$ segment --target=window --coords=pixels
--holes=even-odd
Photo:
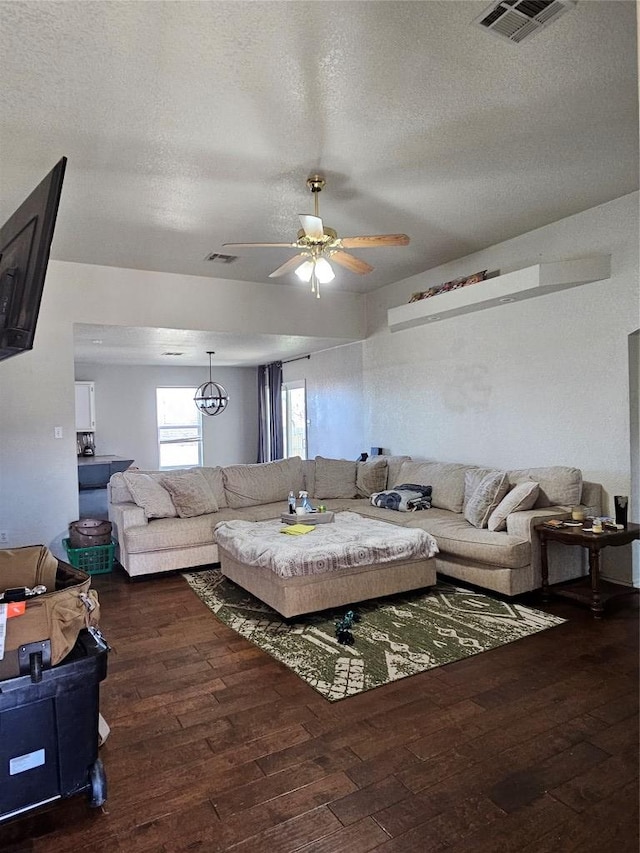
[[[156,388],[158,438],[159,448],[159,469],[165,469],[198,466],[202,465],[202,426],[201,415],[193,401],[197,388],[178,387]]]
[[[283,383],[282,393],[284,446],[284,458],[299,456],[303,459],[307,459],[307,442],[306,389],[305,380]]]

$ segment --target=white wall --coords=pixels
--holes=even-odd
[[[291,381],[304,379],[306,384],[307,418],[307,457],[312,460],[317,455],[335,458],[357,459],[361,452],[369,449],[364,437],[362,374],[362,343],[357,343],[312,354],[310,359],[297,360],[283,365],[283,381]]]
[[[315,354],[308,360],[285,365],[285,379],[306,378],[309,407],[309,454],[353,458],[373,444],[392,452],[509,467],[561,464],[580,466],[585,478],[605,485],[605,510],[613,514],[612,495],[638,493],[631,488],[629,338],[638,328],[638,196],[637,192],[383,289],[367,298],[367,337],[364,342]],[[306,292],[299,300],[292,289],[52,262],[47,279],[34,350],[0,364],[0,530],[9,533],[9,544],[53,543],[78,513],[74,419],[72,322],[301,334],[358,339],[364,338],[359,298],[353,294],[334,295],[310,311]],[[413,292],[480,269],[510,271],[536,263],[598,254],[612,254],[612,279],[392,334],[387,330],[386,308],[405,303]],[[625,580],[632,578],[625,548],[604,551],[607,574]],[[636,542],[633,581],[640,586],[640,572]],[[54,424],[64,427],[64,439],[53,439]],[[640,520],[637,499],[631,503],[631,519]]]
[[[638,194],[634,193],[380,290],[367,298],[368,335],[363,346],[363,374],[365,409],[365,432],[379,444],[413,456],[479,463],[506,468],[564,464],[581,468],[585,479],[604,484],[606,513],[613,515],[613,494],[632,494],[630,466],[630,379],[628,338],[639,327]],[[407,302],[412,292],[483,269],[507,272],[541,262],[584,257],[599,253],[612,255],[612,274],[610,279],[393,333],[387,329],[387,309]],[[605,553],[608,574],[630,581],[631,568],[621,549],[607,549]],[[640,585],[640,570],[635,555],[634,582]],[[631,509],[633,521],[640,520],[638,502]]]
[[[43,543],[60,552],[59,541],[67,534],[69,522],[78,517],[77,469],[74,404],[73,322],[233,332],[316,336],[322,338],[360,340],[364,333],[363,298],[358,294],[334,293],[329,299],[310,302],[308,293],[284,286],[238,282],[52,261],[49,265],[33,350],[0,363],[0,532],[6,532],[9,546]],[[63,439],[54,439],[54,425],[63,427]]]
[[[75,380],[92,380],[95,384],[96,428],[96,453],[102,455],[116,455],[134,459],[134,464],[141,469],[157,469],[159,465],[156,412],[156,387],[197,387],[208,379],[208,368],[168,366],[123,366],[75,363]],[[257,368],[218,367],[213,378],[224,386],[230,398],[227,409],[216,417],[203,416],[203,464],[209,466],[257,461]]]

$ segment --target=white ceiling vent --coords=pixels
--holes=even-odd
[[[493,33],[497,36],[519,44],[539,31],[547,26],[563,14],[576,6],[576,0],[501,0],[491,5],[482,15],[474,20],[474,24]]]

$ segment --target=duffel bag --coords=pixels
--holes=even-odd
[[[40,584],[46,586],[47,592],[27,597],[21,602],[0,600],[1,617],[5,627],[4,648],[0,647],[0,681],[33,671],[32,654],[40,654],[40,666],[56,665],[71,651],[82,628],[97,627],[99,620],[99,604],[97,592],[91,589],[91,575],[55,558],[46,546],[28,546],[21,548],[0,551],[0,593],[4,596],[5,590],[23,587],[29,590]]]

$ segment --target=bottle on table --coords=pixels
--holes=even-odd
[[[300,491],[299,496],[302,502],[301,505],[305,512],[306,513],[310,513],[314,511],[308,497],[308,492],[304,491]]]
[[[296,510],[296,499],[293,490],[290,490],[288,497],[288,510],[289,514],[295,514]]]

